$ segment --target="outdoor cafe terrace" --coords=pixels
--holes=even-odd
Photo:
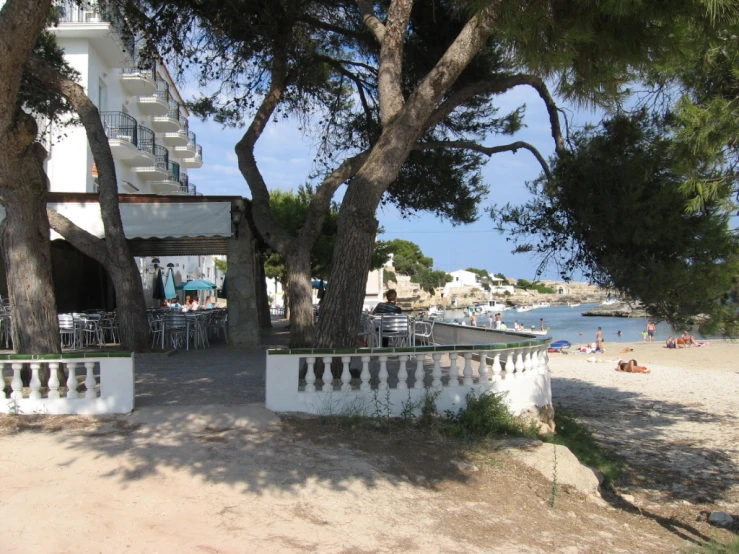
[[[414,346],[391,346],[337,350],[289,349],[289,331],[283,321],[262,332],[263,349],[232,349],[223,338],[212,337],[208,348],[179,349],[157,340],[151,353],[130,355],[120,351],[116,344],[87,345],[76,351],[65,349],[62,355],[28,356],[0,353],[0,364],[5,383],[1,412],[32,413],[127,413],[137,406],[264,403],[268,409],[279,412],[302,412],[314,414],[351,414],[377,415],[379,405],[382,415],[397,416],[405,409],[417,409],[427,395],[434,396],[438,411],[463,408],[468,394],[504,393],[513,412],[534,411],[552,404],[547,352],[548,340],[523,334],[435,323],[433,344]],[[40,386],[43,369],[51,370],[48,386]],[[30,383],[24,384],[21,378],[24,368],[31,375]],[[334,367],[334,374],[322,369]]]

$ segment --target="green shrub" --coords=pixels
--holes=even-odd
[[[486,393],[477,397],[473,391],[467,395],[467,406],[456,413],[447,410],[446,415],[450,423],[449,432],[452,436],[463,438],[483,438],[495,436],[513,436],[536,437],[536,426],[513,415],[505,402],[505,394]]]

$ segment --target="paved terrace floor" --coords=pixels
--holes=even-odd
[[[254,403],[263,403],[265,399],[265,348],[273,346],[287,346],[289,342],[289,332],[284,321],[273,322],[273,328],[263,330],[262,335],[263,348],[237,349],[220,342],[213,342],[209,349],[183,350],[161,353],[136,354],[136,408],[158,406],[227,405]]]

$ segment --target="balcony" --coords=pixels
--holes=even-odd
[[[121,85],[130,95],[147,97],[156,93],[157,87],[157,77],[155,67],[147,69],[131,68],[124,68],[121,74]]]
[[[56,3],[56,8],[59,19],[59,26],[49,26],[48,30],[56,36],[58,40],[73,39],[85,39],[91,41],[96,52],[100,54],[110,67],[120,67],[125,61],[121,50],[133,58],[135,49],[134,38],[124,21],[113,13],[106,10],[96,2],[85,0],[78,2],[74,0],[61,0]]]
[[[188,141],[186,145],[182,146],[174,146],[174,153],[179,159],[185,158],[185,159],[194,157],[196,154],[196,146],[197,146],[195,133],[188,131],[187,133]]]
[[[158,115],[152,118],[151,122],[152,126],[157,133],[165,133],[161,141],[170,146],[186,144],[186,134],[184,140],[180,135],[181,124],[180,105],[168,94],[168,108],[166,113]]]
[[[112,155],[117,159],[124,161],[128,161],[136,157],[139,151],[138,142],[138,125],[135,119],[131,116],[122,112],[101,112],[101,118],[104,129],[109,142]]]
[[[154,152],[155,141],[154,136],[154,132],[150,129],[139,125],[138,130],[138,149],[136,154],[133,158],[126,160],[127,164],[133,167],[142,167],[155,165],[156,159]]]
[[[142,114],[154,116],[152,118],[152,126],[155,130],[159,131],[154,124],[154,119],[157,117],[166,116],[169,110],[169,102],[170,96],[168,82],[161,80],[157,80],[157,89],[153,94],[147,95],[141,95],[137,97],[138,107]]]
[[[180,194],[180,165],[174,162],[169,162],[167,174],[165,178],[161,180],[153,181],[150,184],[152,191],[156,194]]]
[[[141,178],[148,181],[160,181],[169,177],[169,155],[167,149],[154,143],[153,145],[154,161],[149,165],[144,165],[132,168],[132,171]]]
[[[188,158],[181,158],[180,162],[183,167],[196,169],[201,168],[203,164],[202,155],[202,146],[196,143],[195,148],[195,156]]]

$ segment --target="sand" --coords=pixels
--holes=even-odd
[[[554,404],[568,409],[589,425],[599,439],[625,455],[631,467],[624,489],[632,488],[643,496],[644,501],[664,500],[720,503],[739,512],[739,342],[711,341],[709,346],[667,350],[662,343],[640,343],[620,344],[600,355],[572,354],[551,354],[550,361]],[[633,359],[650,369],[651,374],[632,374],[615,371],[616,361]]]

